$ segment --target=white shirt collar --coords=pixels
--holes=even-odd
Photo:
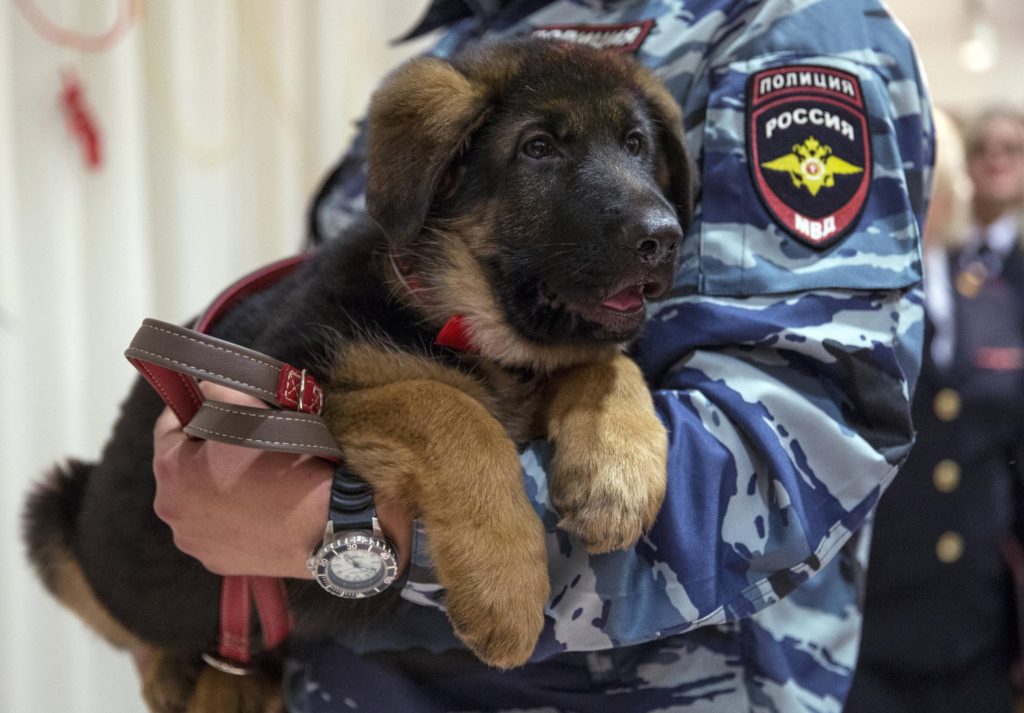
[[[983,235],[987,236],[987,242],[990,249],[996,253],[1005,256],[1010,252],[1016,241],[1020,231],[1019,216],[1016,211],[1010,211],[986,227],[976,225],[972,225],[969,244],[976,246],[980,244]]]

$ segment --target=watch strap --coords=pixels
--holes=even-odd
[[[375,508],[373,491],[369,483],[350,471],[342,461],[334,471],[330,495],[329,517],[335,533],[345,530],[363,530],[372,531],[375,514]]]

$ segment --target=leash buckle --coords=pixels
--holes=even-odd
[[[281,370],[276,397],[282,407],[316,415],[320,415],[324,402],[324,393],[314,376],[305,369],[300,370],[285,363]]]
[[[298,396],[297,411],[304,411],[304,401],[307,376],[307,370],[303,368],[300,375],[300,383],[298,391]]]

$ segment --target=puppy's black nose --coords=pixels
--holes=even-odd
[[[643,262],[652,263],[663,262],[671,252],[675,251],[682,236],[682,231],[675,218],[665,215],[648,216],[635,224],[630,233],[629,238],[638,256]]]

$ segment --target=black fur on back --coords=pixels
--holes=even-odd
[[[29,496],[22,518],[23,540],[26,545],[28,558],[36,567],[42,581],[51,593],[55,593],[57,585],[54,569],[59,556],[71,557],[71,549],[87,481],[93,465],[77,460],[70,460],[63,464],[55,466]]]

